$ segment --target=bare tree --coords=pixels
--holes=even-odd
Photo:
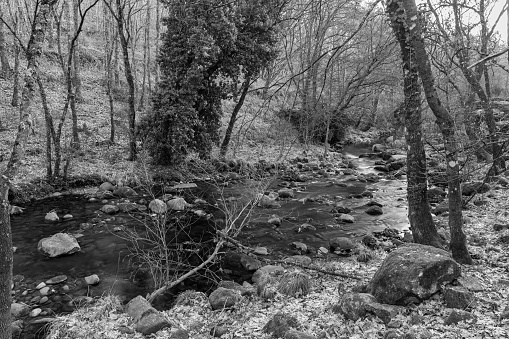
[[[8,78],[12,75],[12,70],[7,57],[7,50],[5,38],[4,28],[4,24],[1,20],[0,23],[0,77],[4,78]],[[3,1],[0,1],[0,17],[3,17],[3,5],[4,7]]]

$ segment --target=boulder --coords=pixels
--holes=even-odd
[[[115,205],[105,204],[107,205],[103,205],[100,210],[101,211],[104,213],[109,214],[114,214],[119,212],[119,207]]]
[[[247,254],[235,252],[229,252],[225,254],[222,260],[222,267],[228,274],[232,274],[236,276],[240,280],[249,280],[255,271],[261,267],[262,265],[260,261],[247,255]]]
[[[446,318],[444,321],[445,326],[446,325],[454,325],[461,321],[468,322],[468,321],[472,322],[476,322],[477,318],[475,315],[467,311],[459,310],[453,310]]]
[[[54,222],[59,221],[59,218],[56,212],[51,211],[46,214],[44,220],[50,222]]]
[[[385,151],[387,148],[387,147],[381,144],[374,144],[372,147],[372,152],[378,153],[379,152]]]
[[[348,214],[341,214],[338,216],[338,220],[347,223],[353,223],[355,220],[356,219],[352,216]]]
[[[209,295],[209,301],[212,308],[214,310],[229,308],[233,307],[240,299],[241,297],[239,292],[234,290],[220,287],[215,290]]]
[[[113,192],[115,189],[114,185],[109,182],[103,182],[99,187],[99,191],[101,192],[108,191]]]
[[[269,218],[268,223],[269,224],[275,226],[280,226],[282,222],[281,218],[275,215],[273,215]]]
[[[329,242],[329,248],[330,252],[349,252],[357,248],[357,244],[349,238],[345,237],[336,237]]]
[[[284,336],[289,330],[294,329],[299,327],[299,323],[295,317],[282,313],[276,313],[272,318],[263,328],[263,332],[271,334],[275,338],[280,338]]]
[[[133,189],[127,186],[122,186],[117,188],[113,191],[113,195],[123,198],[128,198],[139,195]]]
[[[13,319],[21,318],[29,314],[30,310],[30,306],[24,303],[12,303],[11,306],[10,311],[11,317],[15,318]]]
[[[388,305],[379,304],[377,300],[373,295],[366,293],[346,293],[341,298],[339,302],[334,309],[336,311],[341,314],[346,318],[350,320],[356,321],[361,318],[365,317],[369,314],[373,314],[380,318],[385,324],[389,323],[391,319],[399,313],[400,309],[401,308]]]
[[[87,276],[84,278],[86,283],[89,285],[95,285],[99,284],[100,280],[100,279],[97,274],[92,274],[94,275]]]
[[[168,208],[168,207],[165,202],[159,199],[153,199],[149,204],[149,209],[154,213],[159,214],[163,214],[167,212]]]
[[[183,211],[187,208],[192,206],[192,205],[187,203],[185,199],[180,197],[178,197],[167,201],[167,203],[168,209],[176,211]]]
[[[278,194],[279,198],[285,199],[290,198],[294,198],[295,196],[295,192],[292,190],[294,189],[283,188],[278,191]]]
[[[482,194],[488,192],[491,188],[489,184],[481,182],[474,182],[462,183],[461,187],[462,195],[466,196],[470,196],[474,194]]]
[[[346,214],[350,213],[352,210],[349,208],[340,204],[339,204],[335,206],[331,212],[333,213]]]
[[[383,211],[381,207],[377,206],[370,206],[366,211],[367,214],[375,216],[378,215],[382,215],[383,213]]]
[[[447,195],[445,191],[441,188],[437,187],[432,187],[427,190],[427,195],[430,203],[440,203],[445,200],[446,195]]]
[[[77,241],[73,236],[66,233],[58,233],[50,237],[41,239],[38,244],[38,250],[45,255],[51,257],[56,257],[64,255],[69,255],[77,252],[81,250],[81,249]]]
[[[141,333],[146,335],[154,333],[162,329],[170,326],[169,322],[162,313],[153,308],[147,300],[140,295],[129,302],[126,307],[126,312],[130,317],[134,319],[135,325],[135,330]]]
[[[279,208],[282,206],[278,203],[273,199],[266,195],[260,194],[258,196],[258,203],[257,205],[262,208]]]
[[[368,292],[375,296],[379,302],[388,304],[405,305],[409,298],[417,298],[423,300],[428,298],[440,290],[440,286],[456,279],[460,276],[461,270],[459,264],[451,258],[448,252],[431,246],[416,244],[407,244],[400,247],[388,255],[368,285]]]
[[[123,212],[128,213],[133,211],[146,209],[146,207],[132,202],[122,202],[124,203],[120,203],[117,205],[119,210]]]
[[[396,160],[398,161],[393,161],[388,163],[386,166],[389,171],[396,171],[406,166],[406,160]]]

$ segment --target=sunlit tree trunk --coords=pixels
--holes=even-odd
[[[4,78],[8,78],[12,75],[12,70],[7,57],[7,51],[5,37],[4,28],[4,24],[0,19],[0,77]],[[3,16],[3,4],[0,0],[0,17]]]

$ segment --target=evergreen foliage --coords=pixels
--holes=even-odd
[[[222,114],[221,101],[236,96],[238,87],[245,77],[256,75],[276,56],[277,31],[276,24],[281,9],[278,1],[259,0],[251,1],[209,0],[175,1],[162,1],[167,6],[169,14],[164,20],[167,30],[163,37],[163,43],[158,59],[162,75],[153,99],[153,109],[142,121],[141,130],[155,163],[165,165],[180,160],[192,151],[197,152],[202,157],[209,156],[213,145],[218,141],[220,121]]]

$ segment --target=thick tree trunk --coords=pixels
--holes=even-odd
[[[34,16],[34,21],[29,41],[26,49],[27,67],[24,78],[24,85],[22,93],[22,101],[20,107],[20,121],[16,138],[9,161],[6,168],[0,177],[0,291],[0,339],[11,339],[10,315],[11,295],[12,269],[12,235],[10,227],[9,203],[8,196],[10,180],[15,176],[18,171],[24,156],[24,149],[28,139],[29,134],[32,129],[32,114],[31,105],[35,94],[36,82],[38,71],[38,59],[42,53],[42,49],[48,24],[51,7],[55,4],[56,0],[41,0],[37,11]]]
[[[409,47],[407,30],[404,23],[401,19],[401,10],[396,1],[392,1],[388,5],[387,9],[391,22],[392,29],[400,45],[403,65],[405,102],[401,109],[405,114],[405,125],[407,129],[406,137],[407,145],[407,189],[410,226],[412,231],[415,242],[442,248],[442,241],[435,227],[432,217],[427,194],[427,185],[426,162],[423,140],[421,105],[421,89],[415,61],[415,52]]]
[[[430,64],[422,36],[421,25],[415,1],[406,1],[398,0],[399,7],[405,11],[406,25],[409,29],[406,34],[409,44],[410,50],[414,50],[416,64],[420,75],[426,96],[427,101],[437,120],[437,123],[442,133],[445,143],[445,149],[447,166],[449,209],[449,224],[451,235],[451,240],[450,247],[454,259],[459,262],[465,264],[471,264],[472,260],[467,248],[465,235],[462,229],[462,204],[460,182],[460,175],[458,159],[458,147],[455,132],[456,128],[453,118],[441,102],[434,84],[434,80]]]
[[[2,21],[0,21],[0,67],[1,65],[0,72],[0,77],[5,78],[5,79],[10,78],[11,74],[12,74],[12,70],[7,57],[6,42],[5,40],[4,25]],[[0,17],[2,14],[2,5],[0,2]]]
[[[20,55],[21,49],[17,40],[14,37],[14,72],[13,87],[13,91],[11,103],[12,106],[17,107],[19,104],[19,77],[20,59]],[[17,13],[14,25],[14,29],[17,33],[18,29],[18,22]]]
[[[234,125],[237,119],[238,114],[243,105],[248,91],[250,86],[251,77],[252,76],[248,75],[243,83],[241,95],[234,109],[230,118],[229,122],[223,141],[221,145],[220,152],[221,157],[225,157],[227,152],[233,131]]]

